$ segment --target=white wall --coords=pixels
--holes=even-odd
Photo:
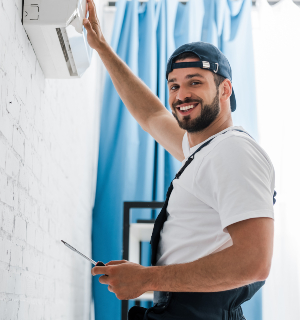
[[[95,51],[91,66],[81,79],[69,80],[46,80],[21,22],[22,0],[0,0],[0,319],[14,320],[69,319],[90,319],[91,289],[91,264],[64,246],[59,240],[63,239],[87,255],[91,257],[91,231],[92,211],[96,181],[99,135],[101,72],[101,61]],[[101,22],[103,0],[96,0],[98,14]]]
[[[299,230],[300,218],[299,201],[300,158],[299,147],[299,129],[300,107],[299,96],[300,80],[299,76],[300,70],[300,63],[295,63],[292,68],[284,66],[286,52],[290,61],[298,61],[300,54],[300,7],[295,6],[291,0],[286,0],[271,7],[261,1],[253,15],[253,35],[256,81],[256,90],[258,113],[258,122],[260,133],[260,143],[272,160],[275,170],[275,188],[277,192],[276,201],[274,208],[274,243],[272,264],[269,276],[263,288],[263,320],[279,320],[283,319],[296,320],[300,319],[300,253],[299,249],[300,245]]]

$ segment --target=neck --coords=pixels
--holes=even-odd
[[[190,147],[191,148],[201,143],[206,140],[210,137],[228,128],[229,127],[233,126],[233,122],[231,118],[230,116],[230,118],[225,120],[226,121],[222,121],[222,119],[217,119],[208,127],[202,131],[201,132],[187,133],[187,135]]]

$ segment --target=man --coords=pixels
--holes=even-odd
[[[113,51],[104,39],[96,13],[93,0],[88,0],[89,18],[84,20],[89,45],[97,51],[110,75],[116,89],[127,108],[143,129],[184,165],[170,186],[164,207],[156,221],[151,240],[152,250],[152,267],[145,267],[125,260],[111,261],[104,266],[92,268],[92,274],[106,274],[99,278],[100,283],[108,285],[108,290],[115,293],[119,300],[133,299],[148,291],[154,290],[154,308],[133,307],[129,312],[129,319],[135,320],[142,319],[244,319],[240,304],[250,299],[263,284],[270,271],[273,250],[274,216],[273,210],[274,170],[271,161],[262,148],[240,127],[233,126],[231,115],[236,106],[231,81],[231,70],[228,60],[216,47],[202,42],[187,44],[177,49],[168,61],[167,74],[171,115],[159,100]]]

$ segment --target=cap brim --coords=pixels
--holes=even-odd
[[[230,97],[231,110],[233,113],[236,109],[236,101],[235,94],[233,88],[232,89],[232,93]]]

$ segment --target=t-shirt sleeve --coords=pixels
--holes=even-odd
[[[225,139],[219,143],[205,156],[196,172],[194,183],[196,195],[203,201],[213,208],[219,213],[222,227],[224,232],[228,232],[226,227],[234,223],[251,218],[264,217],[274,218],[273,203],[274,179],[274,170],[272,164],[253,143],[246,139],[236,136],[232,136]]]

